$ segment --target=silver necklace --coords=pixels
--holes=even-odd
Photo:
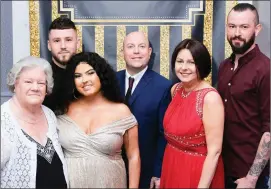
[[[33,125],[39,123],[39,122],[41,118],[41,117],[40,115],[38,119],[29,121],[30,120],[23,119],[20,117],[16,115],[17,118],[26,123]]]
[[[37,118],[33,120],[32,118],[32,120],[30,119],[27,120],[27,119],[21,117],[21,114],[20,114],[18,109],[16,109],[16,111],[14,113],[15,117],[16,117],[20,120],[28,124],[33,125],[39,123],[43,116],[43,112],[41,111],[38,116],[34,117]],[[22,110],[22,108],[21,107],[14,103],[14,101],[11,102],[15,105],[15,106],[20,108],[21,112]]]
[[[184,92],[184,88],[181,93],[182,98],[187,98],[190,94],[192,91],[192,90],[185,94]]]
[[[181,93],[182,98],[187,98],[191,93],[193,91],[201,84],[199,83],[193,88],[191,89],[193,90],[191,90],[185,94],[184,91],[184,87]]]

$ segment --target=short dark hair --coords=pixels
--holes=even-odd
[[[211,58],[209,53],[206,47],[200,42],[196,40],[192,39],[186,39],[182,41],[176,46],[174,51],[172,55],[171,64],[172,71],[175,75],[174,69],[175,71],[175,64],[177,56],[180,51],[184,49],[188,49],[190,52],[194,60],[197,70],[199,74],[199,78],[202,80],[208,76],[210,74],[211,70]]]
[[[255,6],[251,4],[247,3],[239,3],[233,7],[231,11],[233,10],[238,12],[242,12],[247,10],[251,10],[251,11],[255,12],[255,24],[258,25],[259,23],[259,15],[257,10]]]
[[[66,17],[61,16],[61,17],[56,18],[51,24],[49,28],[49,34],[51,30],[54,29],[62,30],[67,29],[72,29],[76,30],[76,27],[73,21],[70,19]]]
[[[100,80],[101,84],[101,92],[104,97],[109,101],[114,102],[123,103],[124,101],[120,91],[119,83],[116,76],[116,72],[113,69],[107,62],[107,61],[96,53],[92,52],[82,52],[73,56],[68,63],[65,72],[65,82],[62,87],[63,89],[59,95],[62,100],[60,103],[60,112],[67,113],[69,104],[82,96],[76,89],[74,79],[75,70],[77,66],[81,63],[86,63],[90,65],[94,69]]]

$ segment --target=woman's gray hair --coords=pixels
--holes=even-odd
[[[24,68],[31,68],[38,67],[42,68],[46,76],[46,90],[47,94],[51,94],[54,84],[53,77],[53,73],[52,68],[49,62],[42,58],[32,56],[28,56],[18,61],[17,63],[13,64],[13,66],[9,72],[7,76],[7,84],[11,92],[14,92],[15,87],[15,83],[18,78],[23,71]]]

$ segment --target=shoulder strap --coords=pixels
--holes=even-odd
[[[211,91],[217,92],[216,89],[212,88],[205,88],[207,89],[203,89],[197,92],[196,103],[196,110],[197,114],[200,116],[201,120],[203,116],[203,110],[204,98],[207,93]]]
[[[182,87],[182,83],[180,81],[175,88],[173,92],[172,99],[174,98],[176,94],[180,89]]]

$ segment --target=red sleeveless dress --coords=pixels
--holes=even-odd
[[[182,95],[183,88],[179,83],[174,92],[173,98],[165,114],[164,121],[164,132],[168,143],[165,150],[162,168],[160,188],[197,188],[199,183],[205,158],[207,154],[207,150],[206,141],[203,123],[202,121],[203,105],[204,98],[207,93],[211,91],[217,91],[212,88],[207,88],[193,91],[187,96]],[[224,188],[224,168],[221,156],[218,162],[216,171],[211,184],[209,188]]]

